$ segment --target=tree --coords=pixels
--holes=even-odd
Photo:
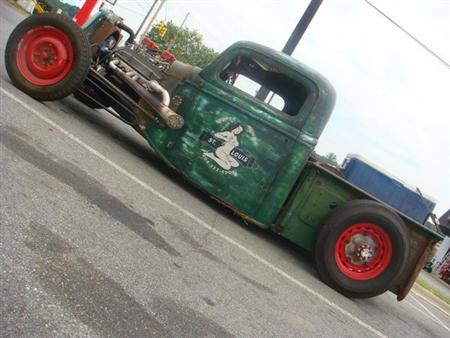
[[[204,45],[202,35],[195,30],[184,27],[181,29],[171,21],[166,23],[167,31],[165,35],[161,38],[157,28],[157,24],[153,25],[151,31],[146,35],[159,46],[161,50],[165,50],[171,41],[176,37],[175,41],[169,51],[180,61],[203,68],[219,55],[215,50]]]
[[[325,155],[321,155],[316,153],[314,153],[314,157],[315,157],[320,161],[336,167],[339,165],[337,161],[337,155],[332,152],[329,153]]]
[[[37,1],[47,7],[45,10],[49,12],[55,11],[59,8],[70,17],[74,17],[79,10],[80,8],[74,5],[71,5],[62,1],[58,0],[39,0]]]

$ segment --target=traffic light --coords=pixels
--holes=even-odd
[[[159,34],[161,38],[163,38],[167,31],[168,30],[167,27],[164,27],[160,32],[160,34]]]
[[[163,20],[162,20],[158,23],[157,28],[158,34],[160,38],[163,38],[165,35],[167,31],[167,27],[165,25]]]
[[[164,26],[164,21],[162,20],[157,24],[157,28],[158,34],[161,30],[165,25]]]

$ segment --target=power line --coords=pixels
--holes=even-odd
[[[365,0],[368,4],[372,7],[398,28],[404,32],[406,34],[424,49],[449,68],[450,68],[450,64],[433,51],[433,50],[426,45],[400,25],[374,5],[369,1]]]

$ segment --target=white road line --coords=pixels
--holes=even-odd
[[[450,317],[450,313],[435,302],[428,299],[424,296],[417,292],[413,289],[410,292],[414,294],[416,296],[423,299],[423,300],[432,305],[439,310],[444,314],[449,317]]]
[[[422,310],[415,305],[411,302],[408,300],[404,300],[405,303],[410,305],[412,307],[417,311],[419,312],[430,319],[431,320],[436,323],[439,324],[439,323],[436,319],[431,316],[426,312]]]
[[[448,331],[450,332],[450,330],[439,318],[422,304],[415,296],[411,295],[411,298],[424,309],[426,313],[427,313],[438,323]]]
[[[204,221],[174,202],[169,198],[165,196],[120,166],[115,163],[99,152],[48,118],[43,115],[39,112],[7,90],[0,88],[5,95],[18,103],[27,109],[37,117],[44,121],[82,147],[92,154],[99,158],[143,188],[167,203],[208,230],[215,234],[227,242],[235,246],[265,266],[274,271],[304,290],[322,301],[329,306],[333,308],[376,335],[380,337],[387,337],[386,335],[374,328],[357,317],[312,289],[263,258],[226,235],[215,229]]]

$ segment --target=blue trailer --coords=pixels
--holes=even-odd
[[[341,170],[346,180],[357,186],[402,213],[408,216],[418,222],[424,224],[437,203],[433,198],[422,193],[419,189],[412,186],[395,177],[389,173],[368,161],[359,155],[349,154],[345,159],[342,165]]]

